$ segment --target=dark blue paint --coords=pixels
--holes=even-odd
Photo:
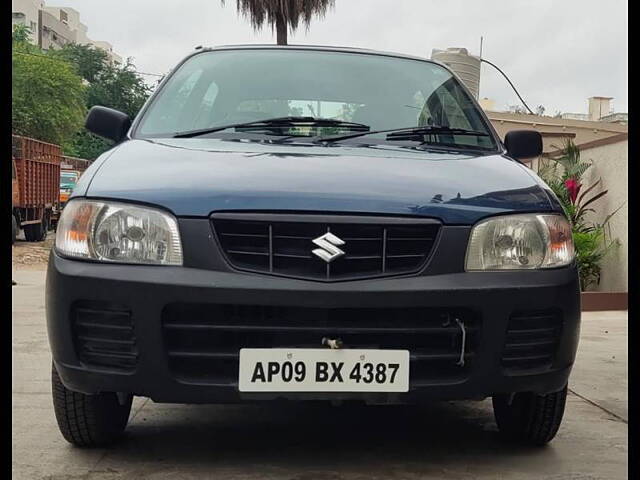
[[[557,204],[550,201],[545,184],[524,166],[501,155],[478,156],[469,154],[424,152],[390,146],[356,147],[338,144],[327,147],[296,144],[279,145],[231,141],[212,138],[149,140],[130,140],[110,151],[84,176],[73,194],[140,202],[161,206],[180,216],[207,216],[214,211],[233,210],[281,210],[416,215],[438,218],[448,224],[471,224],[486,216],[510,212],[557,211]]]

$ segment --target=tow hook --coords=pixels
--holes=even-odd
[[[327,346],[331,349],[339,349],[343,347],[343,343],[341,339],[337,338],[338,339],[333,339],[325,337],[323,337],[321,342],[323,346]]]

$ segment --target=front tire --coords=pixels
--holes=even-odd
[[[558,430],[562,420],[565,408],[567,393],[567,385],[562,390],[544,395],[540,395],[529,392],[515,393],[512,397],[508,395],[498,395],[493,397],[494,414],[500,433],[509,439],[530,445],[541,446],[546,444],[554,438]]]
[[[127,424],[131,408],[132,396],[124,404],[120,404],[116,393],[102,393],[94,395],[87,395],[67,389],[63,384],[54,366],[52,366],[52,390],[55,415],[61,433],[67,442],[80,447],[90,447],[105,446],[120,438]]]

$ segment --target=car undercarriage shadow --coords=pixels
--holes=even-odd
[[[440,402],[422,406],[394,406],[332,405],[306,403],[229,406],[161,405],[148,402],[130,423],[123,441],[110,449],[109,456],[114,463],[130,465],[157,462],[175,466],[196,464],[204,468],[250,468],[262,465],[294,472],[376,467],[385,468],[395,464],[412,465],[418,470],[430,465],[455,465],[459,469],[461,460],[473,458],[474,468],[486,461],[495,465],[496,454],[508,461],[510,457],[553,454],[551,448],[538,449],[511,444],[498,435],[489,401],[478,402]]]

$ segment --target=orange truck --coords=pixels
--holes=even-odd
[[[83,173],[87,169],[91,162],[87,160],[79,158],[67,156],[63,156],[61,165],[60,188],[60,208],[62,209],[66,203],[76,184]]]
[[[58,145],[50,144],[26,137],[12,135],[12,238],[14,242],[20,229],[24,230],[25,239],[32,242],[44,240],[50,227],[54,211],[58,211],[59,201],[61,150]]]
[[[55,228],[61,211],[64,207],[83,172],[87,169],[91,162],[87,160],[75,157],[63,156],[62,159],[60,174],[59,197],[58,209],[54,210],[52,220],[52,227]]]
[[[61,210],[68,200],[81,174],[79,171],[68,168],[67,169],[64,163],[61,168],[60,179],[60,186],[59,203]]]

